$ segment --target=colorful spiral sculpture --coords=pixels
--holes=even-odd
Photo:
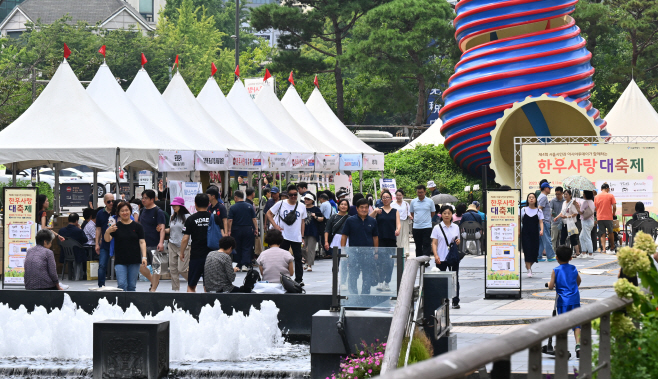
[[[589,101],[594,84],[592,78],[594,70],[590,63],[591,56],[575,22],[569,15],[574,11],[577,0],[461,0],[456,7],[457,15],[454,21],[456,39],[463,54],[443,95],[445,104],[439,113],[443,123],[441,131],[446,138],[444,143],[454,160],[464,169],[475,174],[483,164],[510,164],[510,147],[515,136],[541,136],[608,135],[605,121],[599,118],[599,112]],[[500,173],[495,169],[498,183],[512,185],[509,178],[499,178]],[[491,162],[493,150],[502,151],[502,158],[493,157],[500,162]],[[506,131],[491,132],[504,126]],[[520,114],[504,111],[512,108]]]

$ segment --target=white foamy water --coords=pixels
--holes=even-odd
[[[90,315],[79,308],[66,293],[64,303],[61,308],[48,313],[44,307],[38,307],[30,314],[23,305],[16,311],[4,304],[0,304],[0,357],[31,357],[73,359],[87,359],[93,356],[93,322],[108,320],[168,320],[170,324],[170,360],[175,361],[197,361],[201,360],[224,361],[238,361],[279,354],[285,351],[288,344],[284,340],[281,332],[278,328],[278,309],[272,301],[262,301],[260,311],[252,307],[248,316],[238,312],[230,316],[223,313],[217,299],[213,306],[207,305],[202,308],[198,321],[185,311],[168,307],[154,316],[143,316],[133,304],[124,312],[119,306],[109,304],[106,299],[100,299],[97,307]]]

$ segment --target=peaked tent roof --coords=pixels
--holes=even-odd
[[[212,143],[207,136],[201,134],[193,127],[188,125],[168,104],[164,99],[151,80],[147,72],[142,68],[138,72],[126,93],[129,99],[135,104],[138,109],[143,110],[143,114],[154,124],[158,126],[160,130],[166,131],[195,150],[207,150],[214,151],[220,148]]]
[[[116,149],[121,147],[121,155],[128,157],[122,160],[121,165],[129,164],[131,159],[148,161],[148,156],[140,156],[139,141],[134,142],[125,136],[129,131],[111,120],[106,115],[87,93],[73,72],[65,59],[60,65],[47,86],[33,104],[16,120],[0,133],[0,164],[17,162],[20,169],[55,163],[62,163],[66,166],[85,165],[103,170],[114,170],[116,161]],[[135,150],[128,155],[130,148]]]
[[[351,146],[361,153],[383,155],[383,153],[377,151],[362,141],[347,128],[337,117],[328,105],[317,88],[315,88],[306,103],[306,106],[314,117],[338,140],[346,144]]]
[[[275,141],[286,150],[283,152],[298,153],[308,153],[313,151],[309,147],[298,144],[295,140],[289,138],[289,132],[285,129],[280,129],[269,120],[263,113],[251,98],[243,84],[240,80],[236,80],[234,84],[226,98],[229,103],[240,116],[253,128],[269,140]]]
[[[294,138],[297,144],[303,144],[309,148],[314,153],[339,153],[337,151],[321,140],[310,133],[295,120],[280,102],[273,91],[262,89],[256,97],[255,102],[258,107],[266,116],[274,124],[281,130],[286,130],[286,136]]]
[[[121,126],[130,130],[131,139],[137,140],[144,149],[149,151],[151,160],[146,167],[135,167],[143,169],[157,168],[159,150],[186,150],[191,148],[176,136],[160,128],[149,120],[130,100],[117,82],[107,64],[103,63],[87,88],[87,92],[105,113],[111,119]]]
[[[619,136],[640,135],[653,136],[658,135],[658,114],[646,97],[644,95],[634,80],[632,80],[604,119],[607,123],[606,129],[613,136]]]
[[[241,141],[235,137],[225,128],[223,123],[219,124],[208,114],[196,99],[191,91],[186,84],[181,74],[177,71],[171,81],[163,93],[162,96],[174,111],[193,128],[196,128],[199,133],[205,135],[206,139],[214,144],[213,151],[229,150],[240,151],[259,151],[255,146],[248,141]],[[209,150],[199,148],[195,150]]]
[[[291,85],[282,99],[281,103],[298,124],[304,128],[310,133],[324,142],[337,152],[347,154],[351,153],[356,154],[362,151],[348,144],[344,143],[333,135],[325,128],[319,122],[310,112],[299,95],[294,86]]]
[[[444,143],[445,137],[441,134],[440,130],[443,123],[439,117],[428,129],[427,129],[418,137],[400,149],[400,150],[411,149],[418,145],[439,145]]]
[[[268,138],[255,129],[250,126],[246,121],[242,119],[229,103],[214,78],[210,77],[198,95],[197,100],[201,105],[215,121],[225,126],[230,128],[232,134],[241,141],[249,141],[258,148],[261,152],[289,152],[275,141]]]

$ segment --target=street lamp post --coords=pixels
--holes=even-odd
[[[240,9],[240,0],[235,0],[236,11],[235,14],[235,39],[234,37],[235,43],[235,62],[236,68],[239,64],[239,27],[240,19],[239,15]]]

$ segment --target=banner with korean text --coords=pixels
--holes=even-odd
[[[598,189],[605,182],[609,183],[611,192],[617,200],[617,212],[621,213],[621,203],[642,201],[651,212],[658,213],[657,192],[654,186],[655,182],[658,178],[658,165],[651,164],[658,153],[658,143],[639,143],[637,144],[558,144],[536,145],[522,145],[521,151],[522,157],[521,167],[522,179],[522,191],[524,195],[539,189],[539,180],[546,178],[553,187],[562,185],[562,181],[566,178],[573,175],[580,175],[592,181]]]
[[[384,171],[384,154],[363,154],[363,169],[370,171]]]
[[[229,151],[229,168],[232,170],[256,171],[260,171],[263,169],[262,162],[262,158],[260,152],[243,152]]]
[[[290,153],[261,153],[264,161],[264,170],[273,171],[277,171],[281,172],[290,170],[291,165],[290,160],[291,158]]]
[[[340,165],[339,167],[340,171],[360,171],[363,167],[363,159],[362,154],[340,154],[340,159],[339,163]]]
[[[36,208],[37,188],[32,187],[28,188],[20,188],[4,187],[2,200],[4,205],[3,220],[4,229],[3,244],[3,285],[24,285],[24,263],[26,256],[27,250],[35,245],[35,239],[37,230],[36,217]]]
[[[292,170],[297,171],[315,171],[315,155],[311,153],[309,154],[303,154],[291,153],[291,162]]]
[[[486,191],[485,198],[485,207],[487,216],[486,225],[487,229],[486,248],[487,253],[485,261],[485,290],[490,289],[521,289],[521,282],[520,231],[521,227],[520,212],[520,189],[498,191],[494,190]]]
[[[163,150],[159,152],[159,156],[158,171],[163,172],[190,171],[194,171],[194,151],[185,151]]]
[[[339,158],[340,160],[339,154],[316,154],[316,171],[323,172],[329,172],[333,173],[339,171]]]
[[[229,155],[228,151],[195,151],[195,171],[224,171],[228,169]]]

